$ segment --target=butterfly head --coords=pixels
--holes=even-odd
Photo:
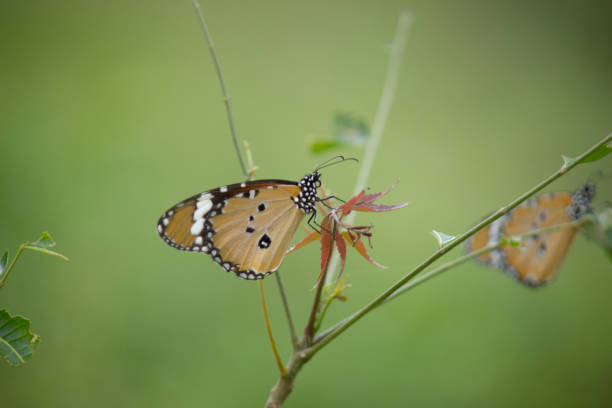
[[[591,210],[590,203],[595,193],[595,187],[593,183],[590,182],[580,187],[572,194],[571,203],[567,210],[567,214],[571,219],[576,220],[580,218]]]
[[[303,177],[298,183],[300,190],[300,192],[298,196],[294,198],[295,203],[300,209],[306,213],[311,213],[316,211],[315,204],[319,199],[317,191],[321,184],[320,178],[321,176],[319,172],[315,170],[311,173]]]

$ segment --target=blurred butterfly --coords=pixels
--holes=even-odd
[[[501,237],[510,237],[527,233],[539,229],[571,222],[580,218],[590,210],[590,203],[595,191],[593,183],[588,183],[571,194],[564,192],[550,193],[528,200],[475,234],[466,243],[465,248],[468,253],[478,250],[488,245],[494,245],[500,242]],[[520,248],[506,245],[477,257],[477,261],[501,269],[525,284],[531,286],[539,286],[549,281],[561,265],[579,228],[575,227],[548,232],[524,239]]]
[[[249,280],[262,279],[278,269],[297,229],[306,214],[310,214],[309,223],[316,217],[315,203],[325,200],[318,197],[317,190],[321,185],[319,169],[347,160],[356,160],[337,156],[320,165],[311,173],[306,175],[298,182],[283,180],[264,180],[250,181],[224,186],[195,195],[173,206],[162,215],[157,224],[157,232],[167,244],[177,249],[208,254],[213,260],[226,270],[235,273],[238,277]]]

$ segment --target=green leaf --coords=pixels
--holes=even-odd
[[[432,234],[437,241],[440,248],[441,247],[454,239],[457,237],[450,235],[434,230],[432,230]]]
[[[55,246],[55,243],[53,239],[48,232],[43,232],[41,236],[38,240],[28,244],[30,246],[32,246],[45,249],[48,248]]]
[[[18,316],[12,317],[4,308],[0,312],[0,354],[12,365],[19,365],[23,364],[29,359],[36,349],[40,341],[39,336],[30,332],[30,321],[24,317]]]
[[[334,117],[335,135],[336,139],[340,140],[342,144],[346,144],[354,146],[364,146],[369,136],[369,129],[366,121],[354,113],[348,112],[337,112]]]
[[[578,162],[581,163],[579,164],[593,162],[601,159],[606,156],[612,152],[612,142],[609,143],[601,146],[591,153]]]
[[[311,152],[316,153],[322,152],[336,147],[340,145],[337,141],[318,139],[311,142],[310,143],[310,148]]]
[[[0,259],[0,277],[8,265],[8,258],[9,252],[10,251],[6,250]]]
[[[69,260],[67,257],[57,252],[47,249],[55,246],[55,242],[48,232],[43,232],[41,236],[38,240],[31,243],[26,244],[23,248],[27,249],[58,257],[68,262]]]
[[[501,238],[501,243],[504,245],[509,245],[516,248],[520,248],[521,242],[521,238],[516,236],[513,236],[509,238],[504,237],[503,235]]]

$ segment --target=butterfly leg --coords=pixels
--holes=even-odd
[[[308,225],[314,230],[320,233],[320,230],[321,226],[316,220],[316,211],[312,211],[312,212],[307,222]]]
[[[317,222],[315,218],[316,214],[317,213],[313,211],[312,215],[308,218],[307,224],[314,230],[319,233],[321,233],[321,229],[322,230],[332,235],[332,232],[327,229]]]
[[[347,202],[343,200],[334,195],[331,195],[318,200],[322,204],[329,209],[333,209],[333,207],[332,207],[325,202],[326,201],[330,199],[335,199],[343,203],[345,203]]]

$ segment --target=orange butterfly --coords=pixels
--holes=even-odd
[[[595,191],[593,183],[589,183],[577,189],[573,194],[561,192],[547,194],[528,200],[510,212],[479,231],[466,242],[465,248],[468,253],[478,250],[488,245],[498,244],[503,236],[508,238],[539,229],[571,222],[577,220],[590,211],[590,203]],[[573,241],[578,229],[578,227],[561,229],[544,233],[525,239],[526,245],[521,244],[522,248],[506,245],[477,257],[476,260],[503,270],[520,281],[530,286],[539,286],[549,281],[561,265]]]
[[[309,223],[316,217],[315,203],[323,200],[317,196],[317,189],[321,186],[319,169],[346,160],[354,160],[338,156],[325,162],[298,182],[282,180],[262,180],[245,182],[224,186],[195,195],[177,204],[165,212],[160,218],[157,224],[157,232],[168,245],[180,250],[205,253],[226,270],[235,273],[238,277],[249,280],[262,279],[278,269],[288,249],[295,232],[306,214],[310,214]]]

